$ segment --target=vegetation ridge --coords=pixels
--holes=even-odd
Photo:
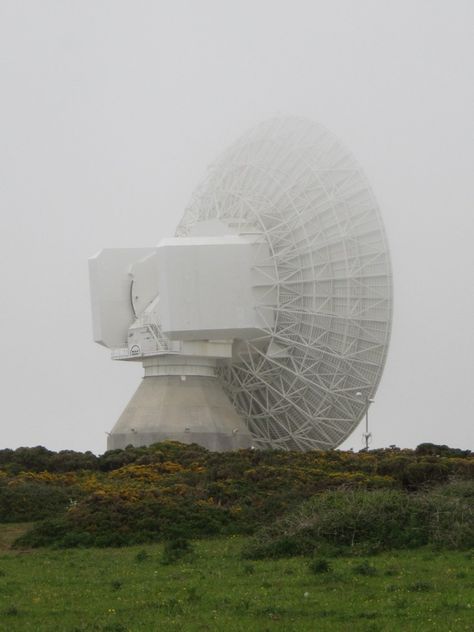
[[[358,506],[361,502],[377,514],[372,502],[375,497],[362,495],[378,490],[378,502],[391,514],[405,508],[403,515],[412,521],[415,529],[424,529],[424,535],[417,540],[420,545],[430,542],[429,524],[437,512],[432,493],[433,486],[447,485],[451,491],[437,496],[444,503],[442,512],[452,512],[456,506],[462,516],[464,535],[455,546],[467,546],[470,541],[472,515],[463,509],[469,502],[470,489],[453,486],[453,481],[474,481],[474,456],[471,452],[423,443],[414,450],[390,449],[355,452],[333,451],[291,452],[247,450],[225,453],[213,453],[199,446],[165,442],[146,447],[109,451],[98,457],[89,452],[51,452],[42,447],[0,451],[0,522],[38,522],[30,532],[18,539],[17,546],[47,546],[64,547],[87,546],[119,546],[152,542],[180,537],[191,538],[221,535],[253,534],[290,516],[300,515],[303,503],[316,507],[325,501],[327,506],[342,501],[348,518],[349,505]],[[413,544],[417,539],[405,534],[398,543]],[[321,528],[313,525],[312,538],[322,535]],[[411,502],[412,497],[423,495],[424,501]]]

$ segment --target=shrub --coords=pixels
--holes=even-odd
[[[254,574],[255,572],[255,566],[254,566],[250,564],[246,564],[243,566],[243,570],[244,574],[249,575]]]
[[[461,549],[469,549],[474,547],[474,481],[456,481],[447,485],[434,488],[418,498],[419,503],[426,505],[426,512],[428,517],[427,526],[430,543],[440,548]]]
[[[274,527],[261,533],[257,541],[256,552],[260,549],[271,550],[277,554],[311,553],[319,542],[325,542],[337,546],[353,547],[361,543],[370,543],[387,547],[415,546],[426,543],[426,536],[419,528],[420,517],[417,508],[411,504],[406,493],[394,490],[358,491],[338,491],[324,493],[314,497],[302,505],[299,510],[278,521]],[[279,545],[283,542],[287,544],[283,551]]]
[[[421,460],[407,465],[402,475],[402,481],[405,487],[410,490],[417,490],[424,486],[443,483],[447,481],[449,477],[449,468],[446,464],[439,461],[435,458],[434,460],[430,459]]]
[[[0,484],[0,522],[22,522],[40,520],[57,514],[66,510],[70,499],[70,492],[66,489],[56,486],[44,484],[24,482],[16,482],[13,484]]]
[[[314,497],[302,505],[298,510],[287,515],[279,520],[271,527],[260,530],[246,553],[249,558],[276,557],[311,554],[317,551],[324,551],[325,547],[347,547],[355,553],[373,553],[383,549],[415,547],[430,543],[447,548],[468,549],[474,546],[474,482],[462,481],[415,494],[393,490],[356,490],[348,491],[340,490],[324,493]]]
[[[324,541],[318,541],[320,542],[312,543],[314,554],[323,557],[327,557],[334,558],[351,554],[351,550],[348,546],[336,545],[332,543]]]
[[[194,551],[189,541],[183,538],[177,538],[167,541],[165,544],[162,556],[161,563],[166,565],[175,563],[190,555]]]
[[[323,558],[316,558],[311,560],[308,566],[310,571],[314,574],[326,573],[330,571],[331,569],[329,562]]]
[[[366,576],[372,576],[377,573],[376,568],[372,565],[366,560],[361,561],[361,562],[354,566],[353,570],[355,574]]]
[[[408,586],[408,591],[413,592],[428,592],[432,590],[433,590],[433,584],[430,582],[420,581],[416,581]]]
[[[322,557],[333,557],[341,547],[365,556],[387,546],[415,546],[428,542],[443,546],[461,547],[472,540],[472,516],[466,508],[466,501],[449,497],[427,499],[428,486],[435,492],[440,484],[455,477],[469,481],[474,475],[474,456],[469,451],[453,450],[444,446],[421,445],[417,450],[384,449],[358,453],[335,451],[298,452],[246,450],[229,453],[212,453],[196,445],[185,445],[168,441],[145,447],[109,451],[100,457],[71,451],[51,452],[42,447],[0,451],[0,521],[49,520],[45,525],[38,524],[22,542],[30,546],[123,546],[183,537],[187,539],[212,535],[251,534],[266,527],[265,537],[258,537],[261,554],[277,556],[316,553]],[[456,515],[454,528],[450,530],[449,515]],[[321,551],[322,546],[334,548],[332,552]],[[404,489],[418,493],[406,495]]]
[[[142,562],[148,559],[149,557],[149,555],[145,550],[141,549],[135,556],[135,560],[138,562]]]
[[[459,449],[451,448],[446,445],[440,445],[429,443],[421,443],[415,450],[415,454],[422,455],[456,456],[467,457],[472,455],[472,452],[469,450],[463,450]]]

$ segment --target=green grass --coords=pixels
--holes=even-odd
[[[474,556],[465,552],[436,552],[426,549],[389,553],[366,558],[344,557],[330,559],[327,572],[313,572],[308,558],[250,561],[242,559],[240,553],[247,543],[245,538],[232,537],[193,542],[193,551],[174,563],[162,564],[163,545],[140,546],[121,549],[95,549],[15,551],[0,550],[0,630],[7,632],[23,631],[88,632],[221,631],[264,632],[268,631],[403,632],[433,630],[444,632],[474,630]],[[7,543],[6,526],[0,527],[0,541]],[[8,525],[9,530],[23,530],[22,526]]]
[[[0,554],[6,551],[8,551],[15,540],[26,533],[31,527],[31,523],[17,523],[15,524],[0,524]]]

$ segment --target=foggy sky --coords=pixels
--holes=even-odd
[[[51,449],[104,451],[108,432],[139,384],[142,367],[111,361],[107,350],[92,343],[87,258],[102,248],[148,246],[173,233],[188,200],[212,159],[249,127],[276,113],[307,116],[334,132],[360,161],[381,207],[390,245],[395,282],[393,335],[385,372],[370,413],[373,447],[395,444],[407,448],[426,441],[473,449],[474,371],[474,118],[474,1],[358,0],[248,0],[149,0],[0,0],[0,202],[1,310],[1,447],[44,445]],[[342,447],[362,448],[360,426]]]

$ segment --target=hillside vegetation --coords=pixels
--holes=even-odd
[[[34,528],[17,540],[17,546],[32,547],[120,546],[165,540],[219,535],[256,534],[254,555],[277,555],[313,551],[318,543],[352,547],[362,544],[384,547],[416,546],[429,543],[456,548],[474,547],[473,506],[474,455],[470,452],[427,444],[420,445],[416,450],[385,449],[366,452],[316,451],[306,453],[246,450],[232,453],[212,453],[199,446],[165,442],[148,447],[109,451],[100,456],[69,451],[55,453],[40,447],[0,451],[0,522],[36,521]]]

